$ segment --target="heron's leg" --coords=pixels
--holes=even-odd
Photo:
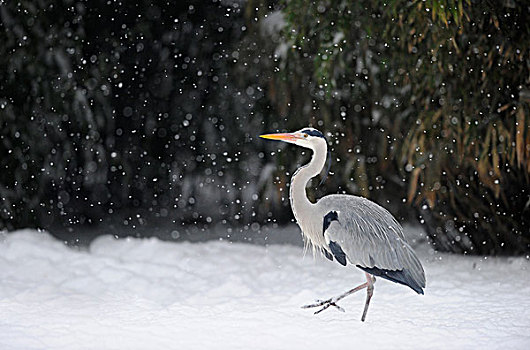
[[[336,304],[336,302],[358,291],[368,287],[369,283],[370,282],[366,282],[344,293],[337,297],[326,300],[317,300],[317,302],[313,304],[302,306],[302,308],[310,308],[324,306],[319,310],[313,314],[317,314],[325,310],[331,306],[337,307],[336,308],[344,313],[344,309]]]
[[[366,273],[367,283],[366,281],[367,287],[367,296],[363,313],[361,320],[363,323],[365,320],[366,316],[371,298],[373,295],[374,286],[373,286],[375,282],[375,277],[371,276],[370,274]]]

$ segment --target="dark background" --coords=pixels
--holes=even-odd
[[[309,124],[326,133],[332,152],[332,174],[320,188],[314,180],[307,193],[313,199],[334,191],[367,196],[391,210],[400,219],[423,223],[435,249],[470,254],[508,254],[530,252],[530,67],[530,8],[526,1],[397,1],[393,3],[336,1],[135,1],[34,1],[0,1],[0,229],[42,227],[71,242],[100,233],[152,235],[158,226],[166,228],[168,240],[179,238],[183,230],[191,237],[202,237],[213,231],[252,240],[264,225],[283,225],[292,221],[288,198],[289,178],[297,167],[308,160],[307,151],[257,139],[259,133],[296,130]]]

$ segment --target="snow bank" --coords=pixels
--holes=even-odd
[[[433,254],[425,247],[419,251],[427,273],[426,296],[418,296],[411,289],[378,279],[366,323],[359,322],[366,294],[350,296],[341,302],[347,313],[328,310],[316,316],[299,307],[318,298],[334,296],[363,281],[363,274],[355,268],[346,268],[310,254],[304,257],[301,247],[277,245],[267,247],[229,242],[185,243],[162,242],[156,239],[115,239],[107,235],[96,239],[87,250],[73,250],[45,233],[25,230],[0,236],[0,349],[138,349],[159,348],[182,349],[349,349],[365,345],[375,349],[383,348],[402,349],[418,348],[441,349],[495,348],[530,349],[530,262],[523,258],[481,258]]]

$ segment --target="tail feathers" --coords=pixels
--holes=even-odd
[[[407,269],[399,270],[388,270],[382,269],[375,267],[370,268],[357,265],[357,267],[373,275],[401,284],[405,285],[409,287],[419,294],[424,294],[422,286],[417,282],[414,279],[410,273]]]

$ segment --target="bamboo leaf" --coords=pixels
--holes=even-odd
[[[499,163],[499,157],[497,149],[497,134],[496,129],[492,129],[492,150],[491,154],[492,160],[493,171],[498,178],[500,179],[501,175]]]
[[[421,170],[421,168],[417,167],[412,171],[412,173],[409,186],[408,199],[407,199],[410,204],[415,196],[418,182],[418,180]]]
[[[519,167],[522,165],[524,157],[524,135],[525,117],[524,112],[521,106],[518,110],[516,117],[516,147],[517,163]]]
[[[436,196],[436,192],[434,191],[428,191],[425,193],[425,197],[427,201],[427,205],[428,204],[430,209],[433,209],[435,205]]]

